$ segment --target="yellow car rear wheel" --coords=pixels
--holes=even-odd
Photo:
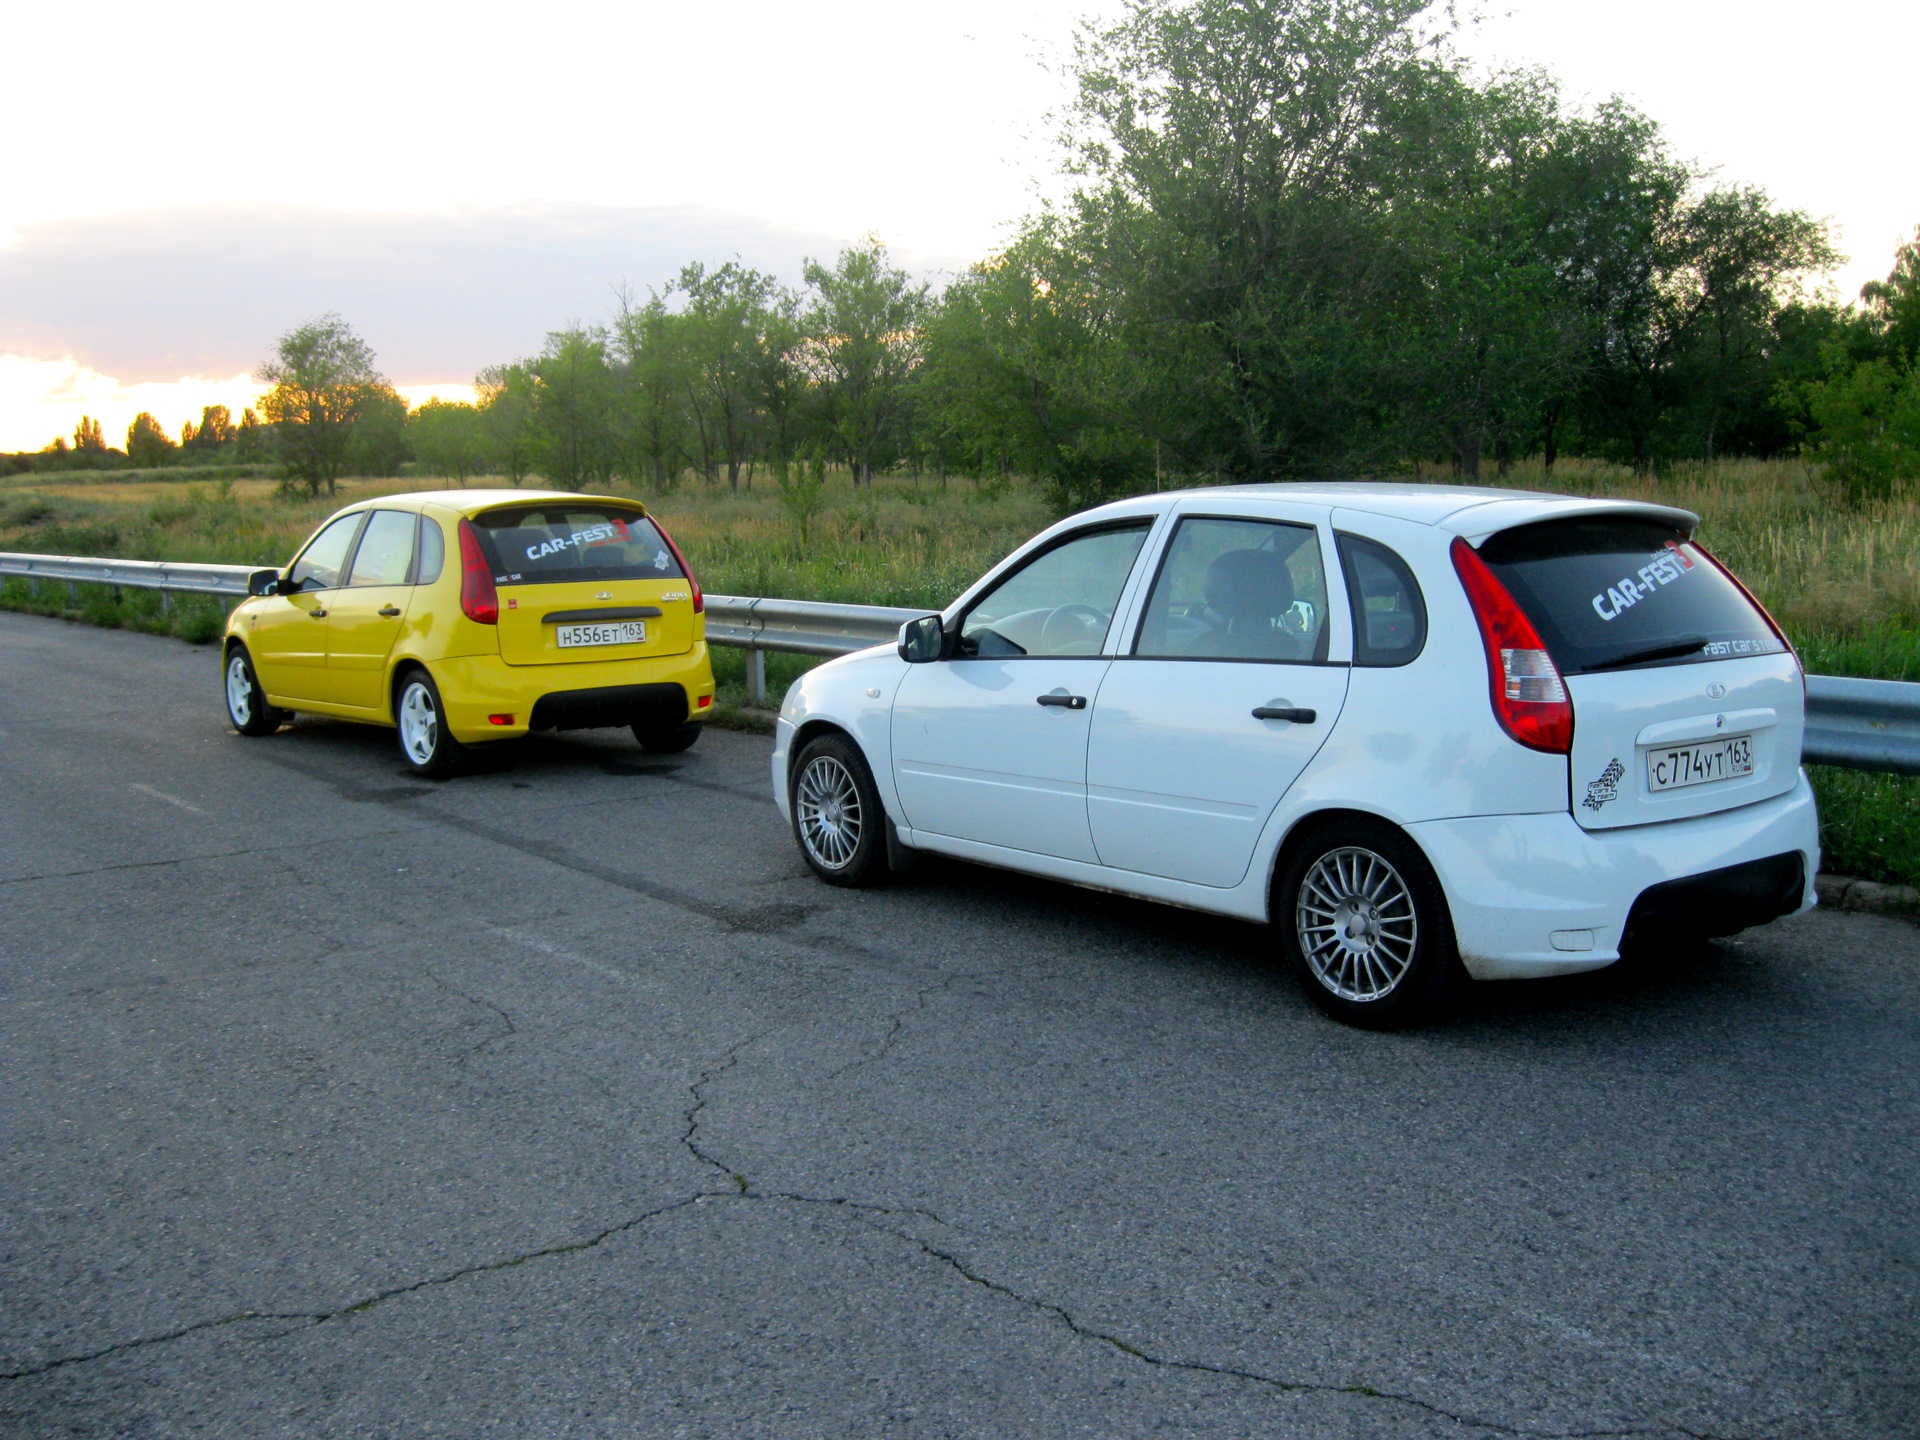
[[[400,682],[395,707],[400,753],[414,773],[431,777],[448,776],[457,766],[462,748],[449,732],[441,697],[431,676],[424,668],[415,668],[405,673]]]

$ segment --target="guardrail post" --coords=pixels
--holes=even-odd
[[[160,590],[161,607],[163,614],[170,614],[173,608],[172,592],[165,590]]]
[[[30,595],[37,598],[40,592],[40,583],[38,579],[34,577],[28,577],[28,587]]]
[[[746,660],[746,684],[748,703],[755,705],[764,705],[766,698],[766,684],[765,651],[755,647],[747,649]]]
[[[69,581],[67,587],[70,605],[77,607],[80,599],[77,582]]]

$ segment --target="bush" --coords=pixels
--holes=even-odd
[[[1920,476],[1920,369],[1876,358],[1807,386],[1808,410],[1819,431],[1808,443],[1809,455],[1826,463],[1828,476],[1842,484],[1853,502],[1888,496]]]

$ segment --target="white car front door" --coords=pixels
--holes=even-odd
[[[1033,557],[974,602],[960,618],[944,659],[911,665],[895,696],[891,744],[897,791],[907,823],[918,832],[1090,863],[1096,860],[1086,812],[1087,721],[1112,661],[1100,651],[1150,525],[1145,519],[1070,534]]]
[[[1242,881],[1263,828],[1281,798],[1329,736],[1346,699],[1349,669],[1329,662],[1328,592],[1321,538],[1315,525],[1188,514],[1177,523],[1129,652],[1115,659],[1097,699],[1090,729],[1087,777],[1089,826],[1099,861],[1106,866],[1220,889]]]

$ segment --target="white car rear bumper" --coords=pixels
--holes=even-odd
[[[1532,978],[1598,969],[1618,960],[1621,937],[1637,899],[1655,885],[1795,852],[1802,857],[1805,879],[1799,909],[1812,907],[1819,856],[1817,808],[1803,771],[1792,790],[1780,797],[1708,816],[1599,832],[1583,831],[1567,813],[1456,819],[1412,824],[1407,830],[1426,852],[1447,894],[1463,964],[1475,979]]]

